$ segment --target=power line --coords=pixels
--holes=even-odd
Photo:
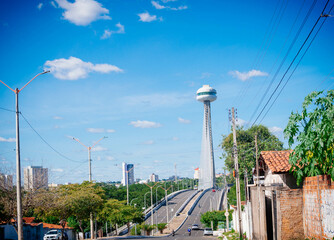
[[[318,29],[316,33],[313,37],[307,48],[298,62],[294,69],[285,83],[282,87],[280,91],[268,109],[259,123],[260,124],[264,119],[274,104],[278,98],[289,81],[297,68],[302,60],[309,49],[314,40],[321,29],[323,25],[327,19],[328,18],[325,18]],[[331,9],[330,8],[329,15],[332,10],[334,6],[334,3]]]
[[[29,122],[24,116],[20,111],[20,113],[21,115],[26,122],[30,127],[39,137],[43,142],[47,145],[55,152],[60,156],[67,160],[74,162],[82,163],[84,162],[80,161],[73,160],[64,155],[51,146],[39,133],[35,130]]]
[[[254,125],[259,118],[270,101],[280,85],[285,77],[287,73],[290,69],[292,65],[305,45],[309,38],[319,21],[322,16],[323,13],[327,6],[329,2],[329,0],[328,0],[321,14],[318,18],[316,22],[313,26],[307,37],[304,41],[302,45],[299,49],[297,53],[293,59],[289,66],[283,75],[281,79],[276,87],[269,98],[259,114],[256,119],[253,123],[252,126]]]
[[[8,109],[1,107],[0,108],[0,109],[6,111],[10,112],[14,112],[15,114],[15,111],[13,110]]]
[[[314,7],[317,1],[318,0],[314,0],[310,8],[309,9],[307,14],[304,19],[295,36],[291,44],[290,45],[288,50],[275,73],[267,88],[259,102],[249,121],[249,122],[253,122],[252,121],[263,102],[273,83],[282,67],[286,60],[295,43],[301,32]],[[255,121],[253,124],[254,125]]]
[[[265,43],[270,36],[269,31],[272,32],[271,30],[274,26],[273,21],[279,6],[280,0],[276,4],[274,12],[270,20],[270,22],[267,28],[264,36],[262,41],[260,45],[262,45],[261,46],[254,60],[253,66],[252,68],[254,69],[256,65],[256,62],[258,62],[258,59],[260,55],[264,48],[265,44]],[[243,88],[241,88],[239,92],[233,101],[233,103],[235,103],[239,96],[243,97],[241,96],[245,95],[243,94],[249,86],[249,82],[248,82],[247,86]],[[236,104],[232,104],[234,105]]]
[[[278,55],[268,74],[268,75],[263,82],[267,82],[267,80],[271,74],[278,60],[282,53],[284,48],[285,48],[287,42],[290,37],[292,32],[304,6],[305,2],[305,0],[304,0],[297,14],[293,24],[292,24],[289,32],[285,40],[283,45],[282,46]],[[256,98],[262,91],[265,85],[266,84],[262,84],[261,87],[262,88],[259,88],[257,93],[249,103],[247,108],[250,109],[253,104],[253,103]]]

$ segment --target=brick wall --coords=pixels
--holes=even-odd
[[[303,217],[304,232],[305,238],[326,239],[330,239],[334,237],[334,184],[331,180],[329,176],[316,176],[314,177],[308,177],[304,179],[303,188],[303,211],[304,219]]]
[[[278,239],[304,239],[303,218],[303,212],[302,208],[303,204],[303,196],[302,189],[291,189],[279,191],[279,196],[277,196],[277,200],[279,212],[278,211],[277,233]]]

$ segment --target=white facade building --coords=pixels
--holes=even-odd
[[[0,173],[0,188],[9,190],[9,189],[13,188],[13,175],[5,175]]]
[[[122,179],[121,184],[125,186],[128,184],[130,185],[134,183],[135,183],[134,179],[134,165],[132,164],[128,164],[124,162],[123,161],[122,168]]]
[[[159,180],[159,179],[158,175],[157,175],[153,173],[151,174],[149,180],[150,178],[150,182],[158,182]]]
[[[200,172],[199,168],[196,168],[194,171],[194,179],[199,179],[199,170]]]
[[[43,188],[48,188],[48,169],[40,166],[29,166],[25,168],[24,169],[24,189],[27,190],[33,190]]]

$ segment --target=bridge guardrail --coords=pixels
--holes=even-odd
[[[198,190],[192,194],[182,205],[177,211],[175,215],[177,216],[181,213],[191,200],[199,191]]]
[[[205,189],[201,194],[196,200],[192,206],[189,210],[187,215],[191,215],[191,214],[193,211],[195,207],[204,194],[209,190],[211,189]]]

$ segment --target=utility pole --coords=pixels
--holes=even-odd
[[[177,170],[176,163],[174,164],[175,172],[175,181],[177,185],[179,191],[178,179],[177,176]]]
[[[256,131],[255,137],[255,141],[256,159],[256,172],[257,178],[256,176],[257,182],[257,188],[258,204],[258,208],[259,224],[260,240],[262,240],[262,236],[260,226],[262,226],[261,210],[261,206],[260,191],[261,193],[259,178],[259,169],[258,152],[258,147],[257,138],[258,136]]]
[[[108,137],[106,137],[104,136],[96,142],[91,146],[87,146],[83,144],[83,143],[79,141],[79,139],[73,137],[73,140],[77,141],[79,143],[85,147],[88,151],[88,155],[89,169],[89,182],[92,182],[91,164],[91,149],[99,142],[103,139]],[[94,228],[93,217],[93,213],[90,213],[90,231],[91,239],[95,239],[94,234]]]
[[[242,225],[241,216],[241,208],[240,189],[239,168],[238,159],[237,143],[236,136],[236,130],[235,115],[234,108],[232,108],[232,117],[233,135],[233,149],[234,153],[235,169],[236,186],[237,208],[238,218],[239,226],[239,230],[240,238],[242,235],[242,228],[241,223]]]
[[[21,188],[21,174],[20,153],[20,144],[19,123],[19,113],[20,115],[19,108],[18,95],[20,91],[21,91],[32,81],[37,77],[44,74],[51,72],[49,71],[43,71],[35,76],[20,89],[16,88],[15,90],[10,87],[2,81],[0,80],[1,83],[3,84],[13,92],[15,93],[16,109],[16,162],[16,182],[17,204],[17,228],[18,240],[23,240],[23,230],[22,209]]]

